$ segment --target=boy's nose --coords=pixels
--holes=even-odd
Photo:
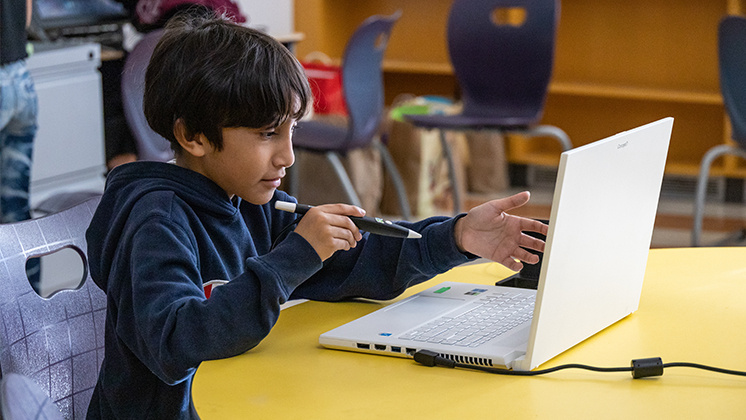
[[[276,162],[277,166],[289,167],[293,165],[295,160],[295,157],[292,145],[292,141],[288,140],[287,142],[283,142],[283,146],[276,156],[277,156]]]

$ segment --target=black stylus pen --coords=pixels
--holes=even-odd
[[[365,216],[364,217],[348,216],[359,229],[366,231],[372,234],[376,234],[384,236],[403,238],[413,238],[415,239],[423,237],[419,233],[384,219]],[[304,214],[313,206],[282,201],[278,201],[274,204],[276,209],[298,214]]]

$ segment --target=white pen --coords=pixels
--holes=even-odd
[[[417,239],[423,237],[419,233],[405,227],[396,224],[390,221],[381,218],[348,216],[359,229],[374,234],[393,237],[404,238],[410,238]],[[298,214],[304,214],[313,206],[282,201],[278,201],[274,204],[276,209]]]

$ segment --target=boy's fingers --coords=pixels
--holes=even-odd
[[[519,261],[518,261],[511,256],[509,256],[500,261],[496,261],[511,270],[514,271],[519,271],[523,268],[523,264]]]
[[[508,211],[520,207],[524,205],[529,201],[530,197],[530,193],[528,191],[524,191],[505,198],[501,200],[502,211]]]
[[[528,219],[530,223],[527,229],[522,229],[524,230],[528,230],[545,235],[548,233],[548,225],[542,222],[536,220]]]
[[[350,218],[345,215],[334,215],[332,223],[334,226],[345,230],[354,236],[355,234],[359,232],[358,228]]]
[[[543,252],[545,247],[545,242],[539,239],[523,234],[520,243],[520,247],[531,249],[536,251]]]
[[[350,247],[355,247],[357,243],[355,232],[345,228],[339,228],[334,231],[334,236],[337,240],[344,241],[348,246],[347,250]]]
[[[365,215],[365,210],[359,207],[353,205],[345,204],[332,204],[317,206],[327,213],[340,215],[347,216],[356,216],[361,217]]]
[[[519,247],[512,257],[530,264],[538,263],[539,259],[539,256],[535,254],[520,248]]]

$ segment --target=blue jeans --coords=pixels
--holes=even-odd
[[[38,102],[34,84],[23,60],[0,66],[0,224],[30,219],[29,194],[30,172],[32,159],[33,141],[37,128]]]
[[[29,190],[33,143],[37,128],[38,100],[34,85],[24,61],[18,61],[0,66],[0,224],[30,219]],[[39,292],[40,266],[38,258],[27,261],[26,269],[27,275],[32,287]]]

